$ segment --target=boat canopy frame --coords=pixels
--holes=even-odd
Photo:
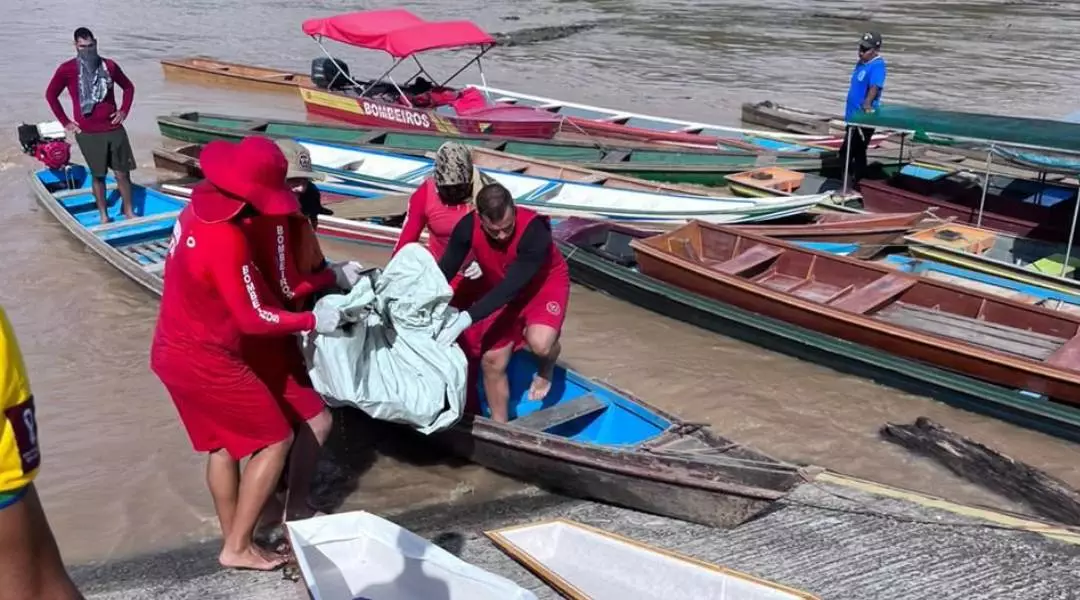
[[[485,95],[489,97],[482,59],[498,42],[471,21],[426,21],[408,11],[401,9],[388,9],[355,12],[321,19],[310,19],[304,22],[302,28],[316,43],[344,77],[360,90],[359,96],[364,97],[377,83],[390,82],[408,106],[414,106],[402,89],[421,75],[426,75],[435,87],[445,87],[475,62],[478,68]],[[355,47],[383,51],[395,59],[393,64],[367,86],[363,86],[344,70],[339,62],[325,47],[323,39],[330,39]],[[479,53],[448,77],[441,82],[424,67],[417,56],[421,53],[436,50],[461,50],[470,47],[480,47]],[[418,70],[399,85],[390,74],[409,58],[414,61]],[[433,36],[434,32],[441,32],[440,36]]]
[[[845,122],[846,125],[887,129],[901,133],[901,144],[906,134],[912,134],[913,140],[938,145],[945,145],[960,141],[986,150],[982,190],[976,226],[981,227],[992,168],[994,155],[1038,172],[1040,181],[1045,182],[1047,173],[1057,173],[1075,176],[1080,181],[1080,124],[1072,122],[935,109],[896,104],[883,106],[871,112],[858,112]],[[1063,277],[1068,267],[1080,217],[1080,184],[1074,202],[1074,210],[1064,258],[1058,276]],[[850,162],[850,144],[853,127],[848,127],[846,133],[843,185],[846,192]]]

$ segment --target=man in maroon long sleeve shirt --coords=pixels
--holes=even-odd
[[[46,90],[46,99],[54,115],[68,131],[73,134],[93,178],[92,187],[102,223],[109,222],[105,179],[110,168],[114,173],[118,189],[123,200],[122,211],[125,217],[134,218],[130,177],[130,171],[136,168],[133,152],[123,123],[131,107],[134,97],[134,86],[115,61],[99,57],[97,50],[97,43],[90,29],[80,27],[73,32],[77,57],[63,63],[57,69]],[[71,98],[74,118],[68,118],[60,102],[60,96],[66,88]],[[123,92],[123,105],[117,109],[114,82]]]

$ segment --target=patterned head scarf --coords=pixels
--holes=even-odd
[[[434,178],[436,185],[441,186],[464,185],[472,182],[473,165],[469,149],[460,143],[452,142],[446,142],[439,147],[436,153]]]

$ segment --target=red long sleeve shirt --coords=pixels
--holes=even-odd
[[[45,98],[56,119],[66,127],[72,120],[67,115],[60,101],[61,94],[66,88],[71,99],[74,121],[84,133],[94,133],[110,131],[121,127],[111,123],[112,116],[117,110],[114,88],[110,89],[104,99],[96,105],[90,115],[83,116],[79,106],[78,75],[78,66],[77,59],[72,59],[59,65],[46,89]],[[114,60],[103,59],[114,84],[123,90],[123,99],[121,109],[125,114],[129,114],[134,98],[134,85]]]
[[[313,293],[327,289],[337,283],[333,270],[326,269],[312,273],[302,271],[299,264],[300,259],[299,250],[303,250],[298,232],[299,224],[311,229],[306,222],[297,217],[281,216],[259,216],[242,220],[241,226],[247,238],[254,257],[254,262],[271,283],[276,299],[284,306],[294,306]]]
[[[282,309],[256,265],[243,230],[234,222],[208,223],[199,220],[188,205],[180,214],[165,265],[165,281],[158,321],[154,336],[153,346],[180,350],[188,364],[203,364],[217,356],[235,357],[239,355],[242,335],[283,336],[315,328],[315,318],[312,312],[295,313]],[[161,353],[176,356],[176,352]]]
[[[425,227],[429,233],[427,247],[436,259],[442,256],[446,249],[455,226],[461,218],[472,210],[471,204],[447,205],[440,200],[433,179],[428,177],[410,197],[405,221],[393,252],[395,255],[405,244],[418,242]]]

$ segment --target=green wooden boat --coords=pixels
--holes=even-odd
[[[237,140],[247,135],[256,134],[274,138],[298,138],[419,155],[436,150],[448,138],[469,145],[480,146],[522,156],[578,164],[593,169],[656,181],[714,186],[725,185],[727,175],[769,165],[775,165],[798,171],[818,171],[837,159],[834,152],[811,154],[800,152],[755,153],[743,150],[682,148],[654,146],[620,146],[573,140],[545,140],[441,135],[433,132],[383,130],[336,123],[331,124],[297,121],[261,119],[195,112],[183,112],[157,118],[160,133],[165,137],[186,142],[205,143],[217,139]]]

